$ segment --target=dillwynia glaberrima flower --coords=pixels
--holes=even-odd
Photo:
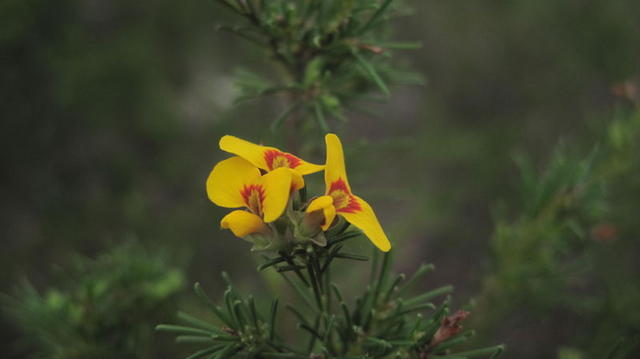
[[[307,162],[292,154],[285,152],[273,147],[263,146],[252,143],[230,135],[225,135],[220,140],[219,145],[222,150],[239,156],[250,162],[255,166],[265,171],[272,171],[278,168],[285,167],[293,169],[301,175],[305,175],[317,172],[322,170],[324,166],[314,164]]]
[[[336,215],[341,216],[348,222],[363,231],[373,244],[381,250],[386,252],[390,250],[391,245],[374,212],[369,204],[361,198],[353,194],[347,178],[342,145],[338,137],[334,134],[327,134],[325,138],[327,155],[325,166],[325,195],[314,199],[309,205],[306,212],[311,213],[322,210],[325,216],[325,220],[322,229],[327,230]]]
[[[280,167],[262,176],[259,169],[245,159],[236,156],[219,162],[214,168],[207,179],[206,187],[208,196],[211,201],[219,206],[229,208],[244,208],[248,210],[234,210],[221,220],[221,228],[229,229],[237,236],[243,238],[253,235],[269,236],[271,231],[267,224],[274,221],[280,217],[286,208],[291,192],[303,187],[304,183],[301,175],[290,168]]]
[[[325,166],[312,164],[295,156],[272,147],[257,145],[233,136],[223,136],[220,141],[220,148],[237,156],[222,161],[215,166],[207,181],[207,192],[211,201],[220,206],[230,208],[241,208],[230,213],[221,220],[221,227],[232,231],[236,236],[253,241],[257,249],[269,247],[271,240],[285,233],[274,233],[276,226],[267,225],[277,220],[287,210],[284,222],[291,224],[291,235],[283,237],[292,239],[294,244],[310,240],[323,247],[327,242],[322,232],[329,229],[337,216],[341,216],[348,222],[362,231],[376,247],[385,252],[389,250],[391,246],[374,212],[367,202],[352,193],[346,174],[342,146],[338,137],[329,133],[325,138],[327,149],[327,157]],[[303,175],[324,170],[326,187],[325,195],[313,199],[302,213],[294,206],[287,206],[292,192],[304,187]]]

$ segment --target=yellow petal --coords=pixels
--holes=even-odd
[[[296,171],[302,175],[312,174],[313,173],[321,171],[325,168],[323,165],[319,165],[307,162],[303,160],[300,160],[300,162],[298,166],[294,168]]]
[[[359,205],[360,209],[349,212],[339,212],[347,221],[364,232],[364,233],[376,247],[385,252],[390,251],[391,245],[374,212],[370,205],[361,198],[357,196],[353,196]]]
[[[219,144],[220,149],[227,152],[232,153],[245,159],[257,167],[268,171],[269,169],[265,160],[264,153],[267,149],[265,146],[261,146],[239,138],[234,136],[226,135],[220,139]]]
[[[314,199],[313,199],[307,207],[306,211],[307,213],[316,211],[333,205],[333,198],[330,196],[324,195],[326,196],[321,196]]]
[[[296,191],[304,187],[305,185],[304,178],[303,180],[302,174],[301,174],[297,171],[293,170],[292,172],[292,176],[291,191]]]
[[[260,179],[260,170],[247,161],[239,157],[232,157],[216,164],[209,176],[206,183],[206,188],[209,199],[218,206],[230,208],[244,207],[246,205],[240,192],[246,184],[259,183]]]
[[[336,209],[333,204],[333,198],[330,196],[321,196],[311,201],[305,212],[310,213],[316,211],[321,210],[323,211],[324,221],[321,227],[324,232],[331,226],[336,214]]]
[[[220,224],[222,228],[231,230],[234,235],[241,238],[254,233],[264,233],[269,231],[269,229],[259,216],[243,210],[236,210],[223,217]]]
[[[232,153],[244,158],[257,167],[267,171],[271,171],[280,167],[288,167],[293,169],[302,175],[309,174],[323,170],[324,166],[314,164],[307,162],[292,154],[281,151],[277,148],[258,145],[234,136],[226,135],[220,139],[219,145],[222,150]]]
[[[325,222],[322,226],[322,230],[325,231],[330,227],[334,220],[336,215],[336,209],[332,204],[331,206],[325,207],[323,210],[325,218]]]
[[[334,134],[329,134],[325,135],[326,149],[325,180],[326,188],[326,194],[329,194],[333,183],[340,180],[344,181],[344,184],[349,193],[351,192],[346,173],[342,145],[338,137]]]
[[[279,168],[262,176],[261,182],[265,192],[262,207],[264,221],[268,223],[272,222],[279,218],[284,211],[288,202],[291,191],[294,174],[294,171],[288,168]]]

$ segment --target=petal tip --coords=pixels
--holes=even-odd
[[[385,252],[389,252],[391,249],[391,245],[387,240],[387,243],[377,246],[381,251]]]
[[[325,143],[328,145],[332,144],[336,144],[336,143],[341,145],[341,142],[339,138],[336,134],[330,133],[325,135]]]
[[[226,151],[225,147],[226,148],[230,141],[233,141],[238,138],[237,137],[230,135],[225,135],[221,137],[219,141],[219,148],[223,150],[224,151]]]
[[[332,133],[328,133],[325,135],[325,139],[338,139],[338,136],[336,134]]]

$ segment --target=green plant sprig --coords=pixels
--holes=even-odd
[[[347,121],[342,111],[355,101],[366,99],[366,95],[377,89],[386,97],[390,95],[389,82],[422,83],[420,76],[400,69],[391,63],[391,51],[397,49],[413,49],[421,47],[418,42],[389,42],[388,22],[391,18],[402,14],[402,7],[392,0],[311,0],[307,1],[269,0],[216,0],[246,21],[243,25],[234,26],[220,25],[218,29],[232,33],[265,49],[284,74],[275,82],[248,71],[238,73],[238,86],[242,92],[237,101],[278,94],[285,96],[287,104],[281,114],[272,122],[271,130],[275,132],[288,120],[297,133],[307,119],[323,132],[329,132],[329,119],[335,119],[341,122]]]
[[[274,257],[265,257],[258,270],[276,270],[298,295],[300,300],[295,304],[289,303],[285,307],[297,322],[297,327],[307,339],[288,343],[279,331],[278,298],[274,299],[269,313],[259,313],[251,296],[245,297],[239,294],[224,272],[223,277],[228,285],[221,305],[214,303],[196,282],[194,289],[196,293],[218,319],[217,325],[180,313],[178,317],[182,325],[159,325],[155,329],[177,333],[177,342],[203,344],[207,346],[188,358],[228,358],[238,355],[250,357],[285,358],[386,358],[453,358],[498,357],[503,350],[504,346],[494,346],[451,354],[452,350],[465,342],[474,335],[473,331],[462,332],[460,324],[468,313],[461,310],[450,316],[449,296],[437,305],[431,300],[450,294],[453,290],[452,285],[436,288],[414,296],[406,297],[412,287],[433,269],[433,265],[422,265],[406,282],[404,274],[393,275],[391,268],[391,254],[385,253],[381,261],[372,259],[372,275],[362,294],[356,298],[353,304],[348,303],[338,285],[330,280],[331,265],[335,259],[359,262],[370,259],[341,251],[344,243],[362,234],[348,226],[337,226],[338,230],[327,233],[327,243],[324,247],[311,242],[303,248],[299,246],[279,253]]]

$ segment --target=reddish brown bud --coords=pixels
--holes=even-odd
[[[229,327],[225,326],[224,325],[221,329],[221,331],[225,333],[233,336],[237,336],[238,335],[236,331],[233,329]]]
[[[609,223],[601,223],[596,226],[591,230],[593,238],[599,241],[608,241],[615,240],[617,236],[617,228],[613,225]]]
[[[619,83],[612,86],[611,91],[615,96],[619,97],[624,98],[633,102],[640,101],[640,92],[636,84],[631,81],[627,81],[625,82]]]
[[[471,312],[459,310],[451,316],[447,316],[442,320],[441,325],[437,331],[434,335],[430,343],[432,347],[442,342],[443,342],[456,335],[463,329],[461,323]]]
[[[376,54],[380,54],[384,53],[384,49],[378,46],[365,44],[360,44],[359,46],[361,49],[369,51]]]

